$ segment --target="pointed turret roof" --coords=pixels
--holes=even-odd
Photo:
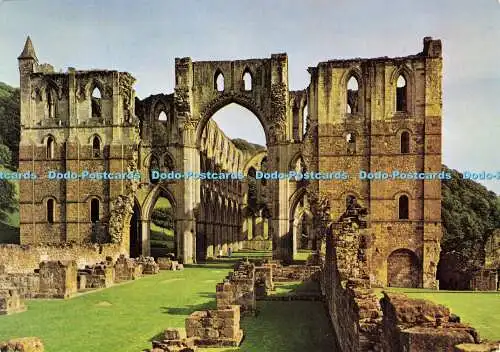
[[[25,43],[24,48],[18,59],[33,59],[37,60],[36,54],[30,36],[28,36]]]

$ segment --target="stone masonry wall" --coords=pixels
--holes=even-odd
[[[68,243],[69,244],[51,245],[0,245],[0,265],[4,265],[6,273],[31,273],[39,267],[39,263],[43,261],[63,261],[74,260],[80,269],[105,261],[108,256],[115,260],[120,256],[121,250],[119,245],[111,244],[106,244],[101,247],[97,245],[74,244]]]

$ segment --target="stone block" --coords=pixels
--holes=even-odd
[[[170,258],[166,257],[159,257],[157,260],[158,265],[160,270],[171,270],[172,268],[172,261]]]
[[[413,352],[433,352],[437,351],[448,352],[453,352],[455,345],[463,343],[474,343],[474,339],[470,332],[466,329],[460,328],[451,328],[447,329],[431,327],[414,327],[401,331],[401,345],[404,351]]]
[[[40,276],[40,285],[39,292],[37,296],[39,298],[68,298],[72,296],[76,293],[78,288],[77,279],[77,267],[75,261],[45,261],[41,263],[39,272]]]
[[[126,258],[124,255],[120,255],[116,262],[114,266],[115,272],[115,281],[123,281],[134,280],[142,277],[143,268],[142,265],[137,263],[134,259]]]
[[[0,352],[44,352],[44,348],[43,344],[39,338],[33,337],[23,338],[15,339],[5,342],[0,342]]]
[[[8,315],[25,311],[26,307],[19,294],[16,290],[0,290],[0,315]]]

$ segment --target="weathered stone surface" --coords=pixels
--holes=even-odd
[[[159,257],[157,260],[158,265],[160,270],[172,270],[172,261],[170,258],[166,257]]]
[[[143,270],[142,274],[147,275],[151,275],[159,273],[160,268],[158,264],[155,261],[153,257],[149,257],[141,256],[140,257],[136,259],[136,263],[140,265],[142,265]]]
[[[0,342],[0,352],[44,352],[44,348],[43,344],[39,338],[33,337],[23,338],[15,339],[5,342]]]
[[[8,274],[0,275],[0,290],[16,290],[19,294],[22,299],[28,299],[35,298],[39,291],[39,287],[40,283],[39,278],[39,274],[35,273],[10,273]]]
[[[38,298],[69,298],[77,292],[78,285],[77,284],[77,267],[75,261],[45,261],[41,263],[39,272],[40,276],[40,285]]]
[[[196,345],[207,347],[239,346],[243,338],[243,332],[240,328],[240,307],[236,305],[232,305],[222,309],[202,311],[198,311],[191,314],[186,320],[186,333],[188,338],[192,338]]]
[[[24,303],[16,290],[0,290],[0,315],[7,315],[22,312],[26,310]]]
[[[479,344],[463,343],[456,345],[453,351],[454,352],[496,352],[500,351],[500,341],[495,343],[491,342],[489,343],[487,342]]]
[[[119,281],[123,281],[134,280],[138,278],[142,277],[143,270],[142,265],[137,263],[134,259],[127,258],[122,254],[117,260],[114,266],[115,272],[115,280],[119,282]]]
[[[113,285],[115,281],[115,271],[113,266],[108,266],[107,264],[101,263],[78,271],[79,277],[79,286],[85,288],[90,288],[94,289],[101,288],[105,288],[109,287]]]

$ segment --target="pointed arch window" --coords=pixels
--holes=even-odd
[[[399,112],[406,112],[407,110],[407,82],[404,76],[400,75],[397,80],[396,87],[396,111]]]
[[[55,143],[54,138],[51,136],[50,135],[47,139],[46,144],[46,155],[47,159],[54,159],[54,155]]]
[[[102,99],[101,92],[98,87],[95,87],[92,92],[91,101],[91,111],[92,115],[90,115],[94,118],[98,118],[102,116]]]
[[[219,92],[223,92],[224,90],[224,76],[220,70],[217,70],[214,76],[214,89],[218,91]]]
[[[355,76],[351,76],[347,84],[347,90],[346,94],[347,98],[346,111],[349,114],[355,114],[358,112],[359,100],[359,84],[357,79]]]
[[[244,90],[247,91],[251,91],[252,89],[252,76],[248,68],[244,70],[243,76]]]
[[[158,120],[162,122],[166,122],[168,119],[167,115],[163,109],[159,114],[158,116]]]
[[[399,196],[398,205],[398,217],[400,220],[404,220],[409,219],[409,200],[408,196],[404,195]]]
[[[101,142],[98,136],[94,136],[92,143],[92,154],[94,158],[99,158],[101,155]]]
[[[54,199],[50,198],[49,198],[46,203],[46,214],[47,222],[51,224],[54,223],[55,213],[55,203]]]
[[[409,132],[405,131],[401,133],[400,140],[400,150],[401,154],[408,154],[410,151],[410,136]]]
[[[91,201],[90,208],[91,218],[91,222],[94,223],[98,222],[100,219],[100,203],[99,199],[95,198],[92,198]]]

